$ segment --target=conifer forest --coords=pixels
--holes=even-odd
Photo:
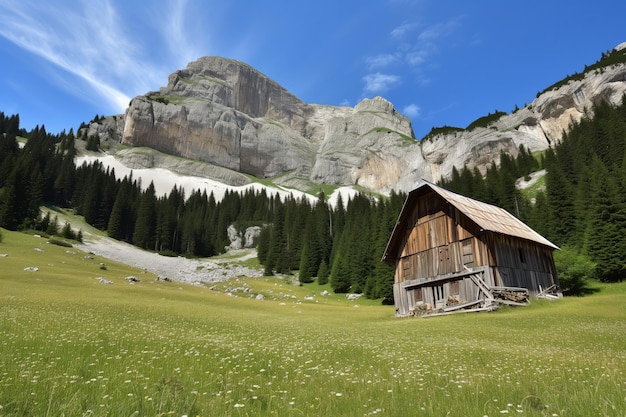
[[[228,244],[227,229],[231,224],[240,229],[255,225],[263,227],[257,243],[258,257],[267,274],[297,274],[300,282],[330,283],[335,292],[357,292],[393,305],[393,266],[381,262],[382,255],[406,196],[400,192],[378,198],[362,193],[331,206],[322,192],[315,201],[293,197],[283,198],[265,191],[229,192],[219,201],[210,193],[195,191],[188,195],[176,186],[165,196],[157,196],[153,184],[146,185],[131,176],[118,179],[113,171],[96,162],[89,165],[75,166],[76,141],[81,140],[73,131],[49,134],[43,126],[29,131],[20,128],[19,115],[8,116],[0,112],[0,227],[12,230],[36,230],[81,239],[49,216],[41,217],[40,206],[45,205],[74,209],[89,224],[107,232],[109,236],[157,253],[195,257],[208,257],[223,252]],[[443,187],[475,199],[503,207],[563,249],[586,258],[593,263],[595,278],[608,282],[626,280],[626,107],[599,103],[589,114],[593,115],[571,125],[561,141],[540,155],[534,155],[522,147],[515,158],[502,153],[499,166],[493,163],[486,173],[464,167],[455,168],[451,176],[440,183]],[[545,186],[530,194],[516,188],[516,181],[545,168]],[[23,146],[17,146],[22,137],[26,140]]]

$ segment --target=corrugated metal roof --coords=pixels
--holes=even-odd
[[[444,189],[425,181],[420,187],[426,185],[459,210],[466,215],[484,230],[500,233],[529,240],[557,249],[558,247],[525,224],[507,211],[499,207],[478,201],[455,193]]]

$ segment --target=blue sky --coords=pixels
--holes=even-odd
[[[416,137],[421,138],[434,126],[464,126],[494,110],[509,112],[532,101],[538,91],[598,60],[601,54],[626,41],[626,2],[610,0],[582,1],[527,0],[514,2],[494,1],[398,0],[360,1],[322,0],[313,1],[173,0],[60,0],[56,1],[0,0],[0,110],[7,114],[19,113],[22,126],[29,129],[42,124],[52,133],[75,128],[97,115],[122,114],[131,98],[165,86],[169,74],[202,56],[215,55],[241,60],[261,71],[307,103],[354,106],[365,97],[383,96],[412,121]]]

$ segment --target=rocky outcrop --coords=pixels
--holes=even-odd
[[[597,100],[619,103],[626,90],[626,65],[620,64],[589,72],[583,77],[540,95],[528,106],[503,116],[486,126],[431,135],[420,141],[416,140],[409,119],[397,112],[391,103],[380,97],[364,100],[354,107],[306,104],[264,75],[244,63],[217,57],[205,57],[170,75],[167,86],[132,100],[123,118],[113,117],[89,126],[89,132],[132,147],[147,147],[157,151],[152,153],[125,151],[121,155],[130,166],[159,166],[159,152],[192,160],[170,168],[184,173],[207,176],[237,186],[249,181],[244,173],[260,178],[272,178],[274,182],[302,189],[310,189],[312,184],[358,185],[377,192],[410,191],[422,178],[432,181],[448,176],[454,167],[476,167],[483,171],[494,161],[498,164],[501,151],[515,156],[520,145],[535,151],[544,149],[561,138],[563,131],[590,111]]]
[[[347,185],[358,184],[371,189],[388,191],[407,181],[406,172],[415,172],[419,176],[428,175],[427,170],[420,169],[421,152],[415,141],[410,121],[395,110],[392,104],[382,98],[366,99],[354,108],[305,104],[273,81],[243,63],[218,57],[205,57],[172,74],[166,87],[133,99],[127,109],[121,142],[126,145],[149,147],[168,154],[206,162],[222,168],[263,178],[280,176],[278,183],[298,187],[301,182],[325,183]],[[413,156],[410,162],[405,160],[408,148]]]
[[[305,128],[307,106],[276,83],[243,63],[217,57],[206,57],[193,62],[184,70],[180,70],[170,75],[168,85],[159,91],[134,98],[126,112],[122,143],[135,146],[147,146],[169,154],[211,163],[221,167],[263,178],[276,176],[290,171],[305,172],[312,166],[315,149],[310,138],[306,138],[297,132]]]
[[[316,159],[310,178],[314,183],[353,184],[377,191],[388,192],[392,189],[411,189],[421,177],[430,177],[429,167],[425,163],[419,143],[415,141],[410,121],[396,111],[391,103],[380,97],[365,99],[354,108],[352,112],[331,118],[326,123],[325,134]]]
[[[227,233],[230,243],[227,249],[240,250],[238,249],[252,248],[256,247],[257,241],[262,229],[260,226],[251,226],[244,229],[243,230],[239,229],[233,225],[230,225],[227,229]]]
[[[489,126],[433,136],[421,142],[423,153],[430,166],[434,181],[450,174],[453,167],[462,168],[465,164],[470,168],[477,167],[483,172],[491,161],[499,162],[499,157],[501,150],[515,156],[520,144],[533,151],[543,150],[552,144],[557,143],[572,123],[579,122],[584,116],[590,116],[595,103],[605,101],[615,105],[620,104],[626,91],[626,63],[606,67],[587,73],[581,80],[573,80],[559,87],[540,94],[532,103],[517,111],[503,116]]]

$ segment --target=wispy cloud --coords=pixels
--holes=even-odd
[[[404,37],[407,33],[409,33],[413,31],[418,27],[417,23],[405,23],[395,28],[390,32],[390,36],[393,38],[399,39]]]
[[[401,42],[404,61],[410,66],[415,67],[421,66],[427,63],[430,58],[440,49],[442,43],[447,37],[451,36],[459,25],[461,17],[455,17],[447,21],[434,24],[421,28],[417,25],[410,25],[404,24],[393,30],[390,36]]]
[[[410,104],[406,106],[405,106],[402,112],[404,115],[410,118],[416,118],[420,116],[421,115],[421,111],[420,107],[415,104]]]
[[[188,13],[188,0],[169,0],[167,4],[171,5],[162,17],[163,26],[167,28],[164,35],[169,50],[171,54],[177,56],[178,60],[187,63],[198,58],[202,55],[197,46],[199,43],[197,39],[189,39],[190,35],[189,30],[190,25]]]
[[[393,86],[400,82],[400,77],[395,75],[378,73],[369,74],[362,78],[365,82],[365,87],[364,89],[366,93],[380,94],[386,92]]]
[[[369,69],[383,68],[387,67],[391,65],[399,60],[399,56],[396,54],[382,54],[366,58],[366,63]]]
[[[365,64],[370,73],[363,77],[364,84],[363,91],[365,95],[373,93],[381,94],[401,85],[401,81],[408,82],[409,76],[388,75],[384,73],[404,74],[410,73],[413,81],[419,84],[424,84],[429,81],[425,76],[428,66],[432,64],[433,59],[448,37],[452,36],[459,25],[462,17],[454,17],[447,21],[424,26],[414,22],[405,22],[395,27],[388,34],[391,50],[365,58]],[[405,113],[410,117],[420,117],[420,108],[413,103],[405,107]]]
[[[163,74],[156,63],[146,61],[141,39],[132,37],[115,5],[109,0],[81,0],[61,6],[51,2],[36,2],[29,0],[0,0],[0,35],[21,48],[35,54],[62,70],[66,77],[73,77],[76,82],[84,83],[85,87],[77,89],[74,82],[58,80],[59,86],[89,101],[104,101],[118,111],[123,111],[128,104],[130,95],[140,94],[154,88],[168,74]],[[184,12],[184,2],[174,3],[170,29],[177,28],[172,34],[176,43],[182,38],[181,31]]]

